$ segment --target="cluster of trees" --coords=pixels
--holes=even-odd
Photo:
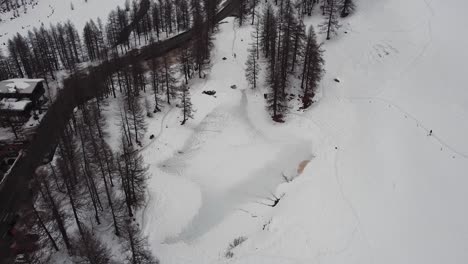
[[[39,219],[35,228],[42,233],[42,246],[47,245],[57,250],[64,248],[76,259],[84,263],[112,263],[112,258],[108,246],[96,236],[99,226],[103,223],[112,224],[112,230],[120,239],[129,263],[158,263],[148,250],[148,246],[133,218],[134,212],[143,206],[146,183],[146,168],[136,146],[140,145],[146,129],[145,117],[161,110],[162,101],[172,105],[177,96],[182,115],[181,126],[193,115],[188,84],[188,80],[198,73],[203,74],[202,69],[209,59],[212,28],[205,22],[207,18],[202,18],[198,30],[204,34],[198,34],[190,44],[178,51],[178,55],[168,54],[162,58],[149,60],[145,65],[136,58],[131,57],[118,67],[101,67],[102,72],[94,73],[94,79],[90,81],[100,87],[100,96],[81,105],[73,115],[58,142],[58,148],[54,162],[39,170],[34,180],[38,190],[36,202],[33,207]],[[105,101],[104,96],[118,98],[121,134],[120,147],[118,151],[112,151],[105,141],[106,133],[104,116],[101,112]],[[79,86],[81,73],[70,76],[69,82]],[[148,87],[154,92],[154,103],[148,102]],[[209,44],[202,48],[200,42]],[[176,81],[180,75],[181,82]]]
[[[135,143],[139,144],[142,135],[137,131],[144,131],[136,125],[135,120],[143,119],[145,111],[147,116],[151,117],[153,113],[161,111],[161,106],[164,101],[170,106],[177,97],[180,103],[178,105],[182,111],[182,117],[181,125],[184,125],[189,118],[193,118],[193,110],[187,81],[197,75],[200,79],[205,77],[204,69],[210,64],[210,50],[212,46],[212,35],[216,27],[216,16],[219,6],[218,0],[210,0],[198,1],[192,0],[190,4],[189,16],[191,17],[191,28],[193,32],[192,40],[175,52],[167,54],[161,58],[154,58],[148,61],[145,67],[135,58],[121,68],[108,73],[105,96],[112,94],[115,98],[117,86],[120,93],[124,94],[125,103],[121,103],[123,123],[128,136],[134,130]],[[142,98],[139,93],[146,93],[147,84],[154,93],[154,103],[149,102],[147,98]],[[181,77],[182,81],[178,82],[177,77]],[[144,110],[141,104],[144,99]],[[124,113],[130,111],[128,115]]]
[[[17,34],[7,42],[8,56],[0,54],[0,78],[25,77],[55,78],[55,71],[63,69],[76,72],[78,62],[104,60],[116,57],[127,52],[136,46],[153,42],[193,27],[198,34],[196,43],[199,47],[194,55],[199,66],[206,60],[207,55],[205,46],[209,45],[209,32],[204,23],[209,23],[209,28],[213,29],[219,7],[219,0],[205,0],[201,1],[189,0],[133,0],[132,2],[127,1],[123,9],[119,7],[110,13],[105,24],[100,20],[87,22],[84,28],[81,32],[70,22],[53,25],[48,28],[44,26],[30,30],[26,35]],[[197,67],[200,71],[201,76],[201,67]]]
[[[193,112],[188,84],[188,80],[196,75],[204,77],[203,69],[209,63],[211,42],[211,35],[214,30],[215,24],[206,23],[210,18],[205,16],[206,6],[195,3],[191,13],[196,18],[192,25],[196,35],[189,45],[181,48],[176,55],[168,54],[162,58],[149,60],[145,65],[136,58],[130,57],[122,66],[109,69],[103,66],[101,73],[95,73],[100,79],[91,82],[102,84],[100,96],[81,105],[73,115],[58,142],[58,148],[54,162],[39,170],[34,180],[38,188],[36,203],[33,207],[39,218],[36,228],[43,234],[42,243],[58,250],[64,248],[76,259],[84,263],[109,263],[113,261],[108,246],[99,239],[96,231],[103,222],[112,224],[113,233],[119,237],[129,263],[159,263],[148,250],[148,246],[133,218],[134,212],[143,206],[146,185],[147,169],[143,164],[143,159],[135,147],[141,143],[146,127],[145,117],[161,110],[162,100],[171,105],[178,95],[182,116],[181,126],[189,119],[193,117]],[[119,99],[121,137],[119,151],[112,151],[105,141],[106,136],[104,115],[100,112],[103,107],[103,98],[109,95]],[[154,103],[149,103],[146,95],[149,86],[154,93]],[[88,45],[95,45],[101,41],[100,35],[91,35],[95,40]],[[81,78],[72,76],[68,82],[76,82]],[[92,54],[97,57],[104,52],[100,49]],[[69,225],[77,227],[75,232],[70,231]],[[176,76],[181,76],[182,82],[178,82]],[[89,24],[92,28],[101,26]]]
[[[144,205],[147,174],[147,168],[143,163],[142,156],[135,149],[135,139],[129,137],[138,134],[123,127],[120,148],[114,152],[107,144],[105,140],[106,135],[104,118],[99,100],[93,100],[80,106],[59,138],[56,156],[53,163],[39,168],[33,180],[37,197],[36,201],[33,207],[39,220],[37,228],[43,236],[42,245],[57,250],[66,249],[71,256],[80,263],[109,263],[118,262],[111,253],[109,245],[102,241],[97,230],[104,224],[111,224],[114,233],[123,248],[123,255],[129,263],[158,263],[157,259],[152,255],[138,225],[134,222],[134,212]],[[135,121],[129,117],[125,122],[131,123]]]
[[[185,85],[196,74],[202,79],[205,75],[204,70],[210,63],[210,49],[212,45],[212,35],[216,27],[216,15],[218,11],[218,1],[206,0],[190,2],[189,18],[191,17],[190,24],[193,31],[193,36],[191,41],[180,48],[177,54],[168,54],[162,59],[149,60],[146,66],[131,55],[121,60],[113,60],[118,54],[118,46],[109,46],[109,35],[118,36],[116,32],[110,31],[112,22],[105,27],[99,19],[95,24],[92,20],[86,24],[81,38],[72,23],[59,24],[48,29],[44,27],[30,31],[27,37],[17,34],[8,44],[9,56],[3,56],[0,52],[0,80],[15,77],[45,78],[46,82],[50,78],[54,79],[58,70],[67,69],[74,75],[83,74],[78,69],[78,63],[88,60],[100,60],[103,64],[93,69],[94,75],[99,75],[98,79],[91,82],[98,89],[102,92],[101,96],[111,96],[116,97],[119,91],[125,100],[121,107],[124,113],[129,111],[129,115],[124,115],[126,131],[135,131],[135,135],[131,136],[127,133],[128,138],[133,137],[139,143],[142,136],[142,130],[132,120],[142,120],[146,111],[147,117],[161,110],[160,106],[163,101],[170,105],[177,95],[180,99],[183,116],[182,125],[192,116],[192,106],[188,87],[182,86],[177,82],[177,68],[171,65],[178,64],[178,69],[185,80]],[[140,90],[146,91],[146,85],[150,85],[154,93],[154,105],[146,99],[143,108],[141,103],[143,99],[140,95]],[[154,12],[157,6],[170,3],[162,0],[157,3],[150,2]],[[186,0],[174,0],[178,3]],[[139,6],[143,5],[143,0]]]
[[[20,16],[20,9],[23,9],[23,13],[27,13],[27,7],[28,5],[33,6],[37,5],[38,0],[2,0],[4,1],[0,1],[0,13],[10,12],[13,11],[13,16],[9,19],[13,19],[16,18]],[[0,22],[2,21],[2,17],[0,17]]]
[[[300,15],[306,15],[311,16],[313,11],[315,7],[319,5],[322,10],[322,14],[325,15],[324,8],[327,8],[327,6],[334,5],[337,9],[341,17],[346,17],[352,13],[355,9],[355,5],[353,0],[334,0],[332,3],[328,0],[298,0],[296,3]]]
[[[267,96],[267,106],[274,120],[281,123],[288,108],[288,95],[290,94],[291,82],[297,72],[300,71],[302,80],[301,85],[302,91],[303,109],[309,107],[322,74],[323,70],[323,60],[320,48],[316,41],[316,37],[312,26],[306,34],[304,25],[298,13],[298,10],[291,0],[283,0],[275,7],[268,3],[265,6],[261,18],[257,23],[255,32],[253,37],[254,41],[251,45],[250,52],[247,62],[246,75],[248,81],[255,89],[258,77],[259,69],[260,49],[265,58],[267,67],[266,82],[270,90]],[[298,65],[302,65],[302,69],[299,69]]]
[[[292,82],[300,82],[302,104],[301,109],[306,109],[312,104],[312,100],[315,95],[317,87],[323,74],[323,62],[321,46],[317,43],[316,34],[312,25],[307,30],[303,22],[304,15],[311,15],[315,6],[321,6],[324,20],[319,26],[322,32],[327,34],[327,40],[340,27],[338,16],[346,17],[354,10],[355,6],[353,0],[301,0],[297,1],[287,0],[275,0],[273,4],[266,2],[259,19],[255,22],[255,9],[256,1],[252,0],[247,6],[252,8],[240,8],[245,12],[252,12],[252,24],[256,25],[246,65],[246,78],[252,87],[256,89],[260,70],[260,54],[262,54],[266,62],[266,82],[270,90],[266,96],[268,109],[273,119],[278,122],[282,122],[285,114],[288,109],[288,97],[290,93]]]
[[[177,96],[182,115],[182,125],[193,116],[188,80],[197,75],[204,78],[204,70],[210,59],[211,36],[215,29],[216,14],[218,10],[218,1],[188,1],[182,0],[150,2],[150,8],[143,12],[144,0],[139,4],[110,15],[110,21],[105,27],[101,21],[87,23],[81,36],[70,22],[46,28],[35,29],[26,36],[17,35],[8,42],[9,57],[0,55],[0,75],[2,79],[16,76],[54,78],[57,70],[66,69],[73,73],[67,81],[78,86],[84,73],[78,70],[78,63],[88,60],[100,60],[104,63],[95,69],[92,76],[86,83],[93,83],[101,92],[98,97],[82,104],[74,114],[60,137],[54,162],[38,170],[34,180],[37,192],[33,209],[38,220],[33,228],[41,234],[41,246],[57,250],[65,249],[78,263],[103,263],[122,262],[112,255],[108,244],[101,240],[102,226],[109,223],[122,248],[126,263],[159,263],[151,254],[147,243],[133,217],[135,211],[142,207],[145,195],[147,172],[136,146],[141,144],[146,127],[145,117],[161,110],[162,101],[172,105]],[[135,42],[142,38],[151,40],[150,30],[158,36],[162,32],[185,30],[189,25],[195,31],[192,40],[175,54],[168,54],[162,58],[149,60],[145,65],[131,55],[116,66],[111,59],[130,48],[128,39],[118,44],[129,27],[133,33]],[[114,151],[107,145],[104,116],[101,112],[104,97],[119,98],[121,138],[120,148]],[[177,10],[184,9],[184,3],[188,3],[186,21],[177,18]],[[154,103],[148,102],[146,95],[148,86],[154,91]],[[177,76],[183,76],[182,84],[177,81]],[[43,249],[35,253],[49,252]],[[173,21],[168,14],[174,14]],[[41,261],[48,256],[40,256]]]
[[[23,36],[18,33],[13,38],[8,40],[7,44],[8,56],[0,55],[0,59],[3,63],[0,67],[0,77],[3,79],[15,77],[27,78],[34,78],[55,79],[55,75],[56,71],[63,69],[74,71],[77,69],[77,64],[85,60],[83,47],[81,43],[80,35],[71,21],[64,24],[60,23],[47,29],[44,27],[34,29],[28,32],[27,36]]]

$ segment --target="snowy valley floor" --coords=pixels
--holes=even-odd
[[[141,213],[142,225],[154,252],[164,264],[248,263],[465,263],[468,259],[468,213],[466,209],[468,160],[468,96],[463,84],[463,64],[468,56],[463,50],[468,41],[465,36],[455,39],[448,25],[465,19],[462,8],[453,9],[449,6],[460,6],[462,1],[450,0],[451,4],[414,0],[379,1],[361,0],[358,7],[358,13],[346,20],[338,36],[324,44],[326,68],[320,101],[306,112],[291,111],[285,124],[272,123],[264,108],[263,90],[253,91],[247,88],[244,71],[251,28],[246,26],[239,29],[232,18],[225,19],[215,37],[211,71],[206,79],[194,81],[191,85],[192,101],[196,110],[195,119],[180,127],[180,109],[167,107],[149,122],[148,135],[154,134],[156,139],[142,151],[151,173],[148,190],[148,204]],[[296,177],[298,164],[305,160],[311,160],[302,174],[289,184],[283,181],[282,174]],[[243,236],[248,239],[232,251],[232,258],[225,257],[228,246],[236,238]],[[275,208],[265,206],[273,195],[284,197]],[[216,90],[216,98],[203,94],[202,90]],[[318,21],[314,18],[306,23],[315,25]]]

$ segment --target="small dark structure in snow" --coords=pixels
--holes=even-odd
[[[216,91],[212,90],[207,90],[209,91],[204,91],[201,93],[212,96],[216,94]]]
[[[154,134],[153,133],[150,137],[151,140],[155,138]]]
[[[232,85],[230,86],[232,89],[236,89],[238,87],[236,85]]]

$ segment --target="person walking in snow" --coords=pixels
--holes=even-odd
[[[432,130],[430,130],[428,136],[431,136],[432,134]]]

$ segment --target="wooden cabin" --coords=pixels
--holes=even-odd
[[[6,127],[11,126],[11,123],[20,124],[27,122],[31,115],[31,111],[40,108],[45,91],[43,84],[44,79],[8,79],[0,82],[0,127]]]

